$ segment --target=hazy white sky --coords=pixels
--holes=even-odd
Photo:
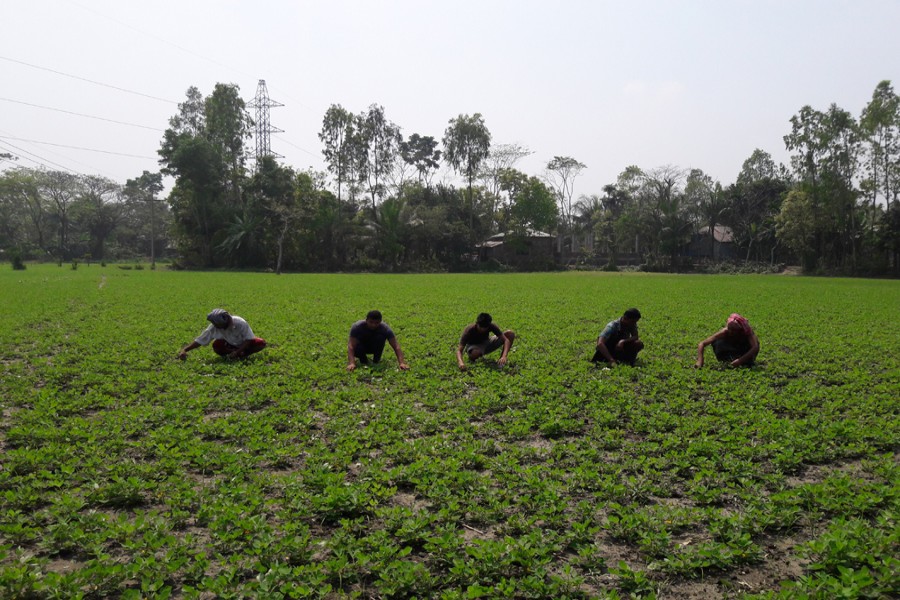
[[[162,134],[189,85],[208,95],[217,81],[237,84],[248,102],[256,93],[258,79],[266,79],[271,98],[285,105],[271,110],[271,123],[285,131],[272,137],[271,146],[291,167],[324,169],[318,137],[323,115],[333,102],[357,114],[376,102],[403,131],[441,138],[450,117],[481,112],[496,144],[519,143],[535,153],[517,166],[535,176],[554,155],[572,156],[588,166],[576,183],[576,195],[598,193],[630,164],[648,169],[664,165],[702,169],[724,185],[734,182],[743,161],[758,147],[787,163],[782,137],[790,131],[789,119],[805,104],[824,111],[832,102],[858,116],[880,80],[889,79],[900,89],[900,0],[516,1],[245,0],[3,0],[0,6],[0,151],[20,155],[17,164],[103,175],[122,183],[146,170],[159,170],[156,154]]]

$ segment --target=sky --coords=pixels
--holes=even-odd
[[[538,177],[554,156],[571,156],[587,166],[575,183],[575,196],[598,194],[628,166],[698,168],[726,186],[735,180],[744,161],[759,147],[779,162],[790,163],[782,137],[790,132],[790,120],[805,104],[824,111],[833,103],[858,117],[879,82],[887,79],[900,89],[900,0],[646,0],[642,1],[424,0],[153,0],[138,3],[119,0],[3,0],[0,9],[0,150],[20,157],[1,166],[44,167],[106,177],[121,182],[159,168],[157,152],[165,129],[191,85],[207,96],[218,82],[236,84],[248,103],[257,94],[258,80],[265,80],[270,98],[284,105],[270,109],[271,124],[284,132],[271,135],[271,148],[291,168],[325,170],[318,136],[326,110],[335,103],[356,114],[377,103],[406,136],[416,133],[441,139],[450,119],[480,112],[496,144],[518,144],[533,152],[516,167]],[[460,183],[449,171],[437,179]]]

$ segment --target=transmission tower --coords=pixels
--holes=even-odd
[[[270,133],[277,133],[284,131],[270,125],[269,109],[273,107],[280,107],[284,105],[269,98],[265,80],[259,79],[256,95],[253,100],[248,103],[248,106],[256,109],[255,129],[256,147],[256,156],[257,166],[263,157],[268,156],[283,158],[283,156],[271,151],[270,142]]]

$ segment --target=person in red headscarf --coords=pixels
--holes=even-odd
[[[752,366],[759,351],[759,340],[746,318],[734,312],[727,319],[726,326],[716,333],[700,342],[698,346],[698,353],[695,367],[700,368],[704,363],[704,353],[706,346],[712,345],[714,353],[719,361],[726,362],[735,367],[744,365]]]

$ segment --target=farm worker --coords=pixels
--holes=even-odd
[[[266,347],[266,342],[261,338],[255,336],[247,322],[241,317],[233,315],[222,309],[216,307],[206,317],[210,324],[193,342],[183,348],[176,357],[182,360],[186,359],[187,352],[199,347],[207,345],[212,342],[213,350],[221,356],[229,358],[242,358],[260,351]]]
[[[711,345],[718,361],[728,362],[735,367],[743,365],[752,366],[759,351],[759,341],[748,320],[739,314],[733,312],[726,321],[726,326],[716,333],[700,342],[698,346],[698,353],[695,367],[700,368],[704,363],[704,351],[707,345]]]
[[[348,359],[347,370],[352,371],[356,369],[356,358],[363,365],[367,365],[369,361],[367,355],[372,354],[372,362],[379,363],[386,343],[390,344],[396,355],[401,370],[408,370],[409,366],[405,361],[403,354],[395,335],[389,325],[382,320],[382,313],[377,310],[372,310],[367,313],[366,319],[355,322],[351,327],[348,342]]]
[[[511,330],[502,331],[497,325],[493,323],[491,315],[487,313],[481,313],[476,317],[476,322],[465,327],[461,335],[456,354],[459,368],[465,372],[466,366],[463,360],[463,352],[467,354],[470,361],[474,361],[481,357],[494,351],[502,346],[503,350],[497,364],[502,367],[506,364],[509,351],[515,339],[515,333]]]
[[[645,346],[639,337],[637,323],[641,319],[641,314],[637,308],[628,308],[621,317],[608,323],[599,335],[596,346],[596,350],[590,361],[596,363],[605,362],[615,366],[619,361],[634,366],[637,355]]]

